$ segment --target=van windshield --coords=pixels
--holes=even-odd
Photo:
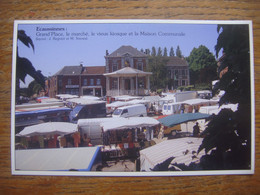
[[[113,114],[114,115],[120,115],[122,113],[122,109],[116,109]]]
[[[75,117],[76,117],[81,110],[84,106],[85,105],[78,105],[72,110],[71,115]]]

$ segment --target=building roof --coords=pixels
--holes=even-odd
[[[90,66],[84,67],[81,65],[77,66],[64,66],[61,70],[57,72],[54,76],[61,75],[82,75],[80,74],[87,75],[103,75],[105,72],[105,66]]]
[[[126,68],[123,68],[119,70],[109,73],[104,74],[104,76],[115,77],[124,77],[124,76],[128,77],[143,76],[149,75],[153,74],[150,72],[146,72],[139,70],[129,67],[124,67]]]
[[[77,66],[64,66],[61,70],[57,72],[54,76],[61,75],[79,75],[81,74],[83,70],[83,66],[81,65]]]
[[[167,66],[188,66],[188,65],[187,61],[183,58],[181,58],[174,56],[170,56],[172,57],[167,57],[168,61],[167,62]]]
[[[109,57],[122,57],[126,55],[127,54],[128,54],[133,57],[146,57],[148,56],[144,53],[131,46],[122,46],[116,50],[109,55],[106,56]]]
[[[82,74],[85,75],[103,75],[105,72],[106,67],[104,66],[88,66],[87,68],[86,66]]]

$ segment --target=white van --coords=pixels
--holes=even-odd
[[[171,103],[165,104],[163,105],[162,114],[165,115],[180,114],[181,112],[181,107],[182,103],[181,102],[177,102],[175,103]]]
[[[137,105],[133,105],[121,107],[116,109],[113,113],[112,117],[126,117],[124,118],[131,117],[143,117],[147,116],[147,112],[146,108],[144,104],[135,104]]]

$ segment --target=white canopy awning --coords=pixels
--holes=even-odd
[[[96,160],[96,159],[101,158],[99,155],[100,147],[80,147],[76,148],[63,148],[41,149],[19,150],[15,150],[15,169],[23,171],[68,171],[72,170],[85,171],[91,171]]]
[[[108,121],[101,123],[100,126],[104,128],[103,129],[104,131],[115,130],[132,128],[147,127],[151,127],[159,124],[159,121],[153,118],[147,117],[131,117],[129,118],[116,118],[119,120]]]
[[[104,74],[104,76],[113,77],[130,77],[143,76],[152,75],[152,73],[150,72],[146,72],[139,70],[129,67],[124,67],[126,68],[123,68],[119,70],[109,73]]]
[[[77,95],[65,94],[59,94],[55,96],[58,97],[62,99],[75,98],[79,97]]]
[[[76,132],[77,130],[77,124],[70,123],[66,122],[46,122],[48,123],[43,123],[35,125],[25,127],[20,133],[16,134],[18,136],[26,136],[43,135],[53,135],[55,134],[64,135]]]
[[[172,157],[174,157],[174,158],[171,163],[172,164],[176,163],[180,164],[184,164],[188,166],[191,162],[198,162],[201,157],[204,153],[203,151],[198,154],[197,155],[197,151],[202,142],[203,138],[199,138],[187,137],[185,138],[181,138],[177,139],[167,140],[153,146],[147,148],[140,151],[140,155],[141,171],[150,171],[157,165]]]
[[[151,102],[148,100],[139,100],[135,99],[137,100],[125,101],[127,102],[117,101],[110,104],[107,104],[106,107],[111,108],[116,108],[124,106],[139,104],[146,104]]]
[[[211,103],[214,104],[218,103],[218,100],[214,100],[210,99],[212,100],[204,99],[189,99],[191,100],[187,100],[182,102],[183,104],[194,105],[202,104],[207,103],[205,104],[209,103],[207,104]]]
[[[73,103],[87,105],[94,104],[105,103],[105,101],[103,101],[96,99],[91,99],[80,97],[82,98],[77,98],[69,99],[65,100],[68,102],[72,102]]]

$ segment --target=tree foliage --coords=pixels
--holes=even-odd
[[[38,95],[41,90],[44,90],[42,86],[37,82],[35,80],[31,82],[28,86],[28,97],[30,97],[36,94]]]
[[[167,49],[165,46],[164,49],[163,56],[166,57],[168,56]]]
[[[199,83],[208,83],[212,81],[212,80],[216,80],[217,76],[217,71],[216,73],[217,67],[217,63],[214,56],[209,50],[206,46],[201,45],[197,48],[193,48],[187,60],[189,64],[190,70],[190,80],[192,84]]]
[[[175,56],[174,50],[172,46],[170,49],[170,51],[169,55],[171,56]]]
[[[153,73],[151,77],[150,84],[151,82],[151,88],[152,90],[161,89],[159,88],[164,89],[168,81],[167,76],[167,68],[166,70],[167,59],[161,56],[150,56],[148,60],[149,60],[148,71],[149,71]]]
[[[156,171],[164,170],[171,171],[169,170],[176,171],[181,170],[185,171],[194,170],[245,170],[251,168],[251,105],[250,101],[251,97],[250,78],[250,61],[249,38],[249,32],[248,25],[218,25],[219,36],[215,47],[217,57],[222,50],[223,52],[222,61],[218,69],[219,74],[223,70],[228,67],[228,71],[224,74],[216,85],[213,92],[216,93],[223,89],[225,93],[221,98],[219,103],[222,105],[226,103],[231,103],[238,104],[238,108],[235,112],[229,109],[222,109],[217,115],[213,115],[208,119],[209,121],[207,127],[201,134],[204,138],[198,150],[198,153],[205,150],[205,154],[200,159],[200,164],[191,163],[188,167],[182,164],[174,164],[171,169],[169,166],[172,159],[168,159],[155,167]]]
[[[20,57],[18,53],[18,49],[17,47],[17,52],[16,71],[16,96],[19,97],[19,86],[20,80],[24,82],[25,84],[25,77],[28,75],[35,79],[36,82],[40,84],[43,89],[45,89],[45,79],[40,70],[36,70],[30,61],[26,58]],[[30,37],[26,35],[25,31],[23,30],[19,30],[18,33],[18,40],[19,40],[28,47],[32,47],[32,48],[34,52],[34,45]],[[18,98],[16,98],[17,104],[18,102]]]
[[[154,47],[152,47],[151,55],[154,56],[156,56],[157,55],[156,50],[156,48]]]
[[[249,169],[251,164],[251,115],[250,92],[250,69],[249,30],[247,25],[218,25],[218,32],[220,32],[215,49],[217,56],[222,49],[225,56],[222,56],[223,60],[219,68],[219,72],[228,66],[228,70],[222,77],[215,87],[213,92],[217,92],[224,89],[225,93],[220,100],[220,105],[227,103],[238,103],[238,109],[234,112],[230,110],[224,109],[217,115],[213,116],[210,120],[206,129],[203,133],[205,137],[198,151],[205,149],[208,155],[205,155],[204,166],[219,169]]]
[[[160,46],[158,49],[157,56],[161,56],[159,57],[164,56],[162,54],[162,50]]]
[[[180,48],[178,44],[176,51],[176,56],[182,58],[183,56]]]

